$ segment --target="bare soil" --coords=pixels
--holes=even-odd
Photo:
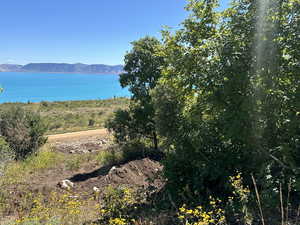
[[[113,144],[112,138],[105,129],[95,130],[53,135],[48,136],[48,142],[58,151],[62,152],[68,161],[73,157],[78,158],[85,157],[78,169],[66,169],[67,162],[59,163],[56,167],[33,173],[23,182],[5,187],[6,191],[10,194],[12,207],[3,221],[14,219],[19,214],[16,210],[22,205],[26,195],[29,193],[38,193],[47,196],[53,191],[64,193],[66,191],[57,185],[63,180],[70,180],[74,185],[71,192],[79,196],[89,198],[89,196],[94,196],[94,187],[98,188],[101,196],[107,186],[119,187],[124,186],[139,190],[143,189],[146,196],[150,196],[154,193],[158,192],[164,187],[164,182],[161,178],[160,173],[162,170],[162,166],[159,162],[146,158],[129,162],[122,165],[116,165],[106,166],[100,165],[95,158],[99,151],[104,151]]]
[[[92,130],[76,132],[60,134],[46,136],[48,137],[48,141],[56,150],[64,153],[79,154],[93,152],[105,149],[112,144],[112,138],[106,129],[99,129],[95,130]]]
[[[43,190],[59,189],[57,184],[61,181],[67,179],[74,183],[74,192],[92,192],[94,187],[102,189],[108,186],[115,186],[125,185],[134,188],[147,188],[150,184],[159,188],[163,185],[163,181],[158,176],[162,169],[161,163],[145,158],[146,159],[132,161],[123,165],[113,166],[101,166],[94,160],[91,160],[82,164],[78,170],[66,170],[64,165],[60,165],[55,168],[44,171],[38,174],[33,174],[29,182],[23,185],[28,187],[32,190]],[[106,129],[100,129],[98,130],[93,130],[62,134],[52,135],[48,136],[48,141],[56,150],[68,154],[82,154],[89,155],[91,159],[97,154],[97,151],[103,151],[113,144],[112,139]]]
[[[126,186],[135,189],[147,189],[151,186],[156,189],[160,189],[164,183],[160,177],[160,172],[162,171],[162,167],[160,163],[147,158],[143,158],[145,159],[132,161],[128,163],[118,166],[113,166],[101,167],[93,171],[86,173],[79,173],[69,178],[75,185],[74,189],[84,190],[82,191],[88,192],[94,188],[92,187],[96,187],[102,190],[106,188],[104,187],[111,186],[115,187],[122,186]]]
[[[76,132],[66,133],[62,134],[48,135],[48,141],[51,142],[63,142],[86,138],[102,136],[107,136],[108,134],[108,133],[107,129],[95,129],[97,130],[92,130]]]

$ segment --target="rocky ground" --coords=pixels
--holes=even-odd
[[[133,161],[122,165],[101,166],[92,160],[85,162],[78,170],[72,171],[67,171],[62,168],[58,167],[53,170],[46,171],[45,173],[41,174],[31,181],[35,187],[43,188],[65,188],[60,184],[64,181],[71,182],[73,191],[81,191],[88,192],[93,190],[93,188],[98,188],[102,189],[108,186],[114,186],[125,185],[134,188],[148,188],[150,184],[158,189],[163,186],[163,182],[158,177],[162,169],[162,167],[160,163],[147,158]],[[86,131],[63,134],[53,135],[48,137],[48,140],[53,147],[58,151],[67,154],[82,154],[91,156],[91,159],[100,151],[104,151],[114,144],[112,138],[104,128],[99,130]]]
[[[53,135],[48,135],[48,141],[56,150],[65,153],[76,154],[81,154],[99,151],[105,149],[112,144],[112,137],[108,133],[106,129],[98,129],[96,130],[92,130],[77,132],[61,134]]]
[[[20,181],[5,186],[5,192],[9,194],[10,207],[2,221],[9,221],[19,217],[19,209],[26,205],[27,198],[29,193],[34,195],[41,194],[47,198],[52,192],[61,193],[71,193],[75,196],[79,196],[89,198],[89,196],[95,196],[95,192],[99,193],[99,198],[103,194],[108,186],[117,187],[128,187],[139,191],[146,199],[154,193],[160,192],[164,185],[164,181],[161,177],[162,165],[158,162],[147,158],[132,161],[123,164],[109,165],[101,165],[97,157],[101,151],[107,151],[114,145],[111,137],[104,129],[98,130],[71,133],[48,136],[48,142],[52,147],[50,147],[63,158],[53,166],[37,171],[33,171],[28,174]],[[2,222],[0,217],[0,224]]]

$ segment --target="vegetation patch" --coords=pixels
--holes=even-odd
[[[9,107],[19,107],[25,110],[31,111],[39,113],[44,122],[48,125],[49,129],[46,134],[52,134],[76,131],[87,130],[92,129],[103,128],[106,120],[111,117],[114,111],[118,109],[123,109],[127,108],[129,99],[125,98],[113,98],[115,99],[99,100],[73,101],[52,102],[48,102],[44,101],[39,103],[8,103],[0,104],[0,111],[5,111]]]

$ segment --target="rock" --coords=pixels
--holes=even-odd
[[[99,140],[99,144],[101,145],[105,145],[109,142],[107,140],[103,139],[104,140]]]
[[[109,174],[112,173],[118,169],[116,168],[118,167],[114,166],[110,169]]]
[[[100,189],[97,187],[93,187],[94,196],[94,200],[99,200],[100,193]]]
[[[63,180],[58,183],[58,185],[60,188],[68,190],[74,187],[74,183],[69,180],[65,179],[67,180]]]
[[[84,149],[79,152],[86,154],[90,152],[89,151]]]
[[[100,191],[100,189],[96,187],[93,187],[94,194],[95,193],[99,193]]]

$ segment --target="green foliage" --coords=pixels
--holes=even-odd
[[[193,201],[197,197],[205,200],[210,194],[224,200],[230,194],[230,188],[227,183],[228,177],[238,169],[245,175],[244,180],[246,185],[251,185],[250,173],[255,174],[259,186],[265,190],[276,190],[278,183],[286,184],[290,178],[297,183],[300,165],[298,160],[300,131],[299,102],[300,85],[299,87],[299,54],[300,47],[296,37],[299,30],[299,1],[274,1],[267,10],[266,22],[257,24],[261,20],[258,7],[259,1],[234,1],[231,7],[221,12],[216,9],[218,1],[191,0],[186,9],[192,14],[183,22],[183,28],[175,32],[167,30],[163,31],[164,43],[158,54],[164,57],[165,63],[162,70],[163,75],[151,95],[154,103],[156,128],[161,139],[169,153],[165,162],[165,175],[168,179],[169,190],[177,199]],[[270,191],[263,196],[274,197]],[[264,35],[256,34],[259,27]]]
[[[37,155],[32,155],[28,157],[24,160],[13,163],[8,164],[6,168],[4,174],[3,179],[4,180],[0,179],[0,185],[2,181],[5,183],[16,183],[21,182],[32,174],[35,173],[51,168],[55,168],[56,165],[63,160],[63,158],[61,154],[54,151],[47,145],[45,145],[38,151]]]
[[[118,164],[122,162],[123,162],[124,159],[122,153],[120,151],[116,151],[116,150],[112,148],[112,149],[107,150],[103,151],[101,151],[97,154],[96,159],[101,165],[105,166],[109,166]]]
[[[125,60],[124,73],[120,75],[120,82],[123,87],[129,87],[129,90],[133,93],[132,98],[135,100],[141,101],[145,103],[151,99],[149,94],[150,90],[154,88],[156,84],[156,81],[160,78],[161,74],[161,67],[163,63],[163,57],[156,54],[161,44],[156,38],[152,37],[146,37],[136,41],[132,42],[133,47],[131,51],[125,55]]]
[[[81,167],[82,157],[80,156],[76,156],[66,161],[65,164],[67,170],[77,170]]]
[[[3,137],[0,137],[0,176],[1,176],[6,167],[7,163],[14,159],[15,157],[14,153],[8,144]]]
[[[147,147],[145,144],[138,141],[132,141],[123,145],[120,149],[122,153],[123,160],[124,162],[128,162],[134,160],[142,159],[145,158],[149,158],[153,160],[161,160],[164,156],[164,155],[163,151]]]
[[[1,134],[5,139],[8,144],[15,154],[16,159],[23,159],[36,152],[40,146],[42,146],[48,140],[43,136],[47,130],[46,126],[39,115],[33,112],[23,110],[22,108],[17,107],[13,107],[1,113],[0,130]]]
[[[181,222],[181,224],[188,225],[226,225],[225,216],[224,210],[222,209],[220,200],[216,200],[211,197],[210,200],[209,205],[209,209],[204,209],[204,207],[202,206],[197,206],[196,208],[192,209],[186,209],[185,205],[180,208],[179,209],[178,218]]]
[[[120,82],[123,87],[128,87],[132,94],[131,102],[128,110],[118,110],[115,114],[113,118],[106,123],[106,127],[113,132],[118,143],[124,143],[128,141],[146,139],[150,139],[153,143],[153,148],[158,149],[158,139],[155,128],[155,123],[153,119],[154,115],[154,110],[150,95],[150,91],[155,87],[157,82],[161,75],[161,67],[163,64],[163,57],[157,54],[157,53],[161,46],[160,42],[156,39],[151,37],[146,37],[132,43],[133,48],[125,57],[125,68],[124,66],[125,73],[120,75]]]
[[[113,119],[108,120],[105,125],[105,127],[109,129],[109,131],[114,132],[114,135],[116,139],[116,141],[120,143],[128,141],[131,139],[133,139],[135,135],[134,134],[134,133],[130,131],[136,127],[132,126],[132,119],[129,113],[129,111],[120,109],[115,112]]]
[[[102,224],[121,225],[134,224],[134,212],[136,209],[135,205],[139,203],[140,201],[136,192],[129,188],[124,187],[114,188],[110,186],[106,188],[106,189],[102,199],[102,206],[100,206],[100,215],[98,223]]]
[[[88,124],[88,126],[94,126],[95,124],[95,120],[93,119],[89,119]]]

